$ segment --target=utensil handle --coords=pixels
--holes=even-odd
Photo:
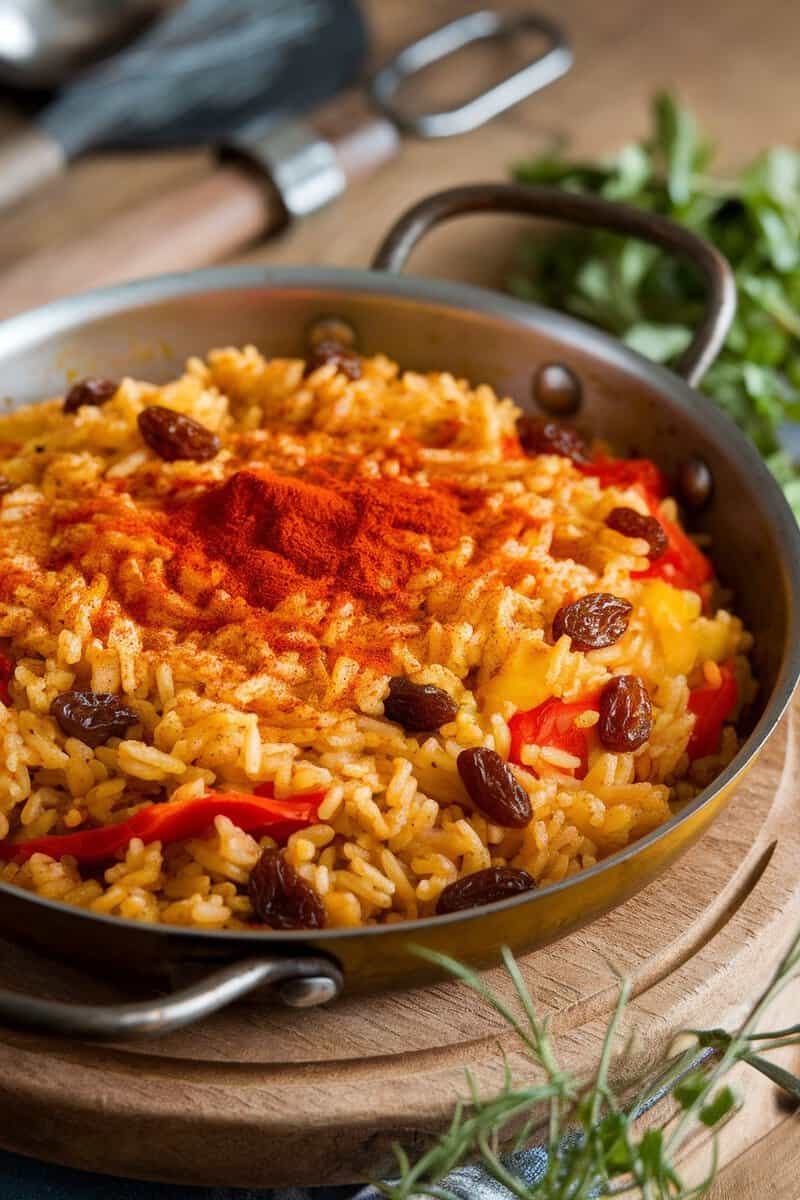
[[[386,118],[371,111],[363,97],[348,93],[327,104],[303,121],[288,121],[219,148],[223,162],[215,172],[110,219],[103,226],[61,247],[49,248],[30,255],[0,274],[0,319],[61,296],[142,277],[189,270],[218,261],[334,199],[352,179],[368,174],[396,153],[400,135]]]
[[[7,989],[0,990],[0,1023],[13,1028],[66,1037],[75,1037],[98,1041],[121,1041],[131,1038],[160,1036],[202,1019],[260,987],[268,987],[287,1005],[293,1007],[311,1007],[334,999],[341,991],[343,980],[340,970],[330,959],[317,956],[296,958],[258,957],[242,960],[220,968],[201,981],[164,997],[138,1002],[104,1005],[91,1005],[43,999]]]
[[[267,231],[280,226],[286,218],[279,198],[265,181],[244,170],[230,166],[160,196],[150,202],[119,214],[97,229],[66,244],[33,253],[0,274],[0,317],[6,317],[64,295],[142,276],[186,270],[221,258]]]
[[[692,385],[697,385],[721,349],[735,312],[736,291],[733,273],[727,260],[707,241],[668,218],[601,198],[542,187],[488,183],[453,188],[431,195],[405,212],[388,232],[373,259],[374,269],[400,272],[417,244],[430,229],[454,217],[483,213],[521,214],[548,218],[593,229],[599,228],[650,242],[692,264],[699,271],[705,286],[705,308],[703,316],[690,344],[674,368]]]
[[[361,91],[349,91],[335,98],[309,115],[263,126],[255,123],[218,145],[220,160],[244,164],[269,179],[282,199],[286,219],[307,215],[329,203],[345,191],[351,180],[370,173],[397,154],[400,141],[399,131],[389,118],[374,111]]]
[[[11,205],[61,173],[65,169],[67,161],[66,156],[59,142],[33,125],[21,132],[0,140],[0,208]]]

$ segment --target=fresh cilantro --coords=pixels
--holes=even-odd
[[[700,134],[694,114],[666,94],[654,98],[651,134],[639,144],[628,145],[608,162],[571,162],[553,153],[515,166],[514,175],[519,182],[547,185],[621,201],[671,217],[711,240],[728,258],[735,272],[739,298],[737,313],[721,355],[706,376],[701,387],[740,426],[764,456],[800,520],[800,471],[781,443],[787,422],[800,420],[800,153],[785,146],[772,147],[734,177],[718,178],[708,174],[713,155],[709,142]],[[686,348],[702,312],[702,287],[692,270],[645,243],[609,234],[568,231],[548,238],[528,237],[521,246],[511,289],[522,297],[563,310],[602,327],[654,361],[671,364]]]

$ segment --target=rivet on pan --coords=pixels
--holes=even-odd
[[[328,316],[317,319],[309,325],[306,331],[306,343],[311,350],[324,341],[334,341],[346,346],[351,347],[356,344],[356,332],[349,323],[340,318],[332,316]]]
[[[686,508],[693,512],[697,512],[705,508],[710,500],[713,490],[713,476],[705,461],[696,456],[685,461],[679,469],[677,479],[677,486],[680,497]]]
[[[575,414],[580,407],[582,396],[582,389],[580,381],[573,371],[565,365],[557,363],[549,363],[541,366],[536,372],[533,379],[532,391],[534,400],[546,413],[556,416],[566,416]]]
[[[297,1008],[311,1007],[323,1004],[335,998],[338,992],[337,985],[333,979],[325,976],[311,976],[313,977],[291,979],[284,981],[279,988],[281,998],[286,1005]]]

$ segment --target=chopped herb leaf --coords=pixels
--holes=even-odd
[[[713,154],[692,113],[668,95],[654,98],[652,133],[639,144],[628,145],[607,162],[570,162],[554,154],[516,165],[514,175],[519,182],[553,186],[621,201],[677,219],[715,243],[734,268],[739,296],[738,311],[722,353],[701,386],[753,441],[783,488],[789,503],[800,520],[800,470],[782,445],[781,434],[786,422],[800,420],[800,153],[780,145],[767,150],[737,175],[721,179],[708,174]],[[702,312],[702,288],[692,270],[645,243],[606,233],[564,232],[548,238],[525,238],[509,288],[521,297],[561,309],[604,328],[653,360],[671,365],[687,347]]]

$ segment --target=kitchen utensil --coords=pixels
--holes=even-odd
[[[61,0],[4,0],[0,5],[0,82],[18,87],[39,88],[61,85],[93,61],[119,47],[173,0]]]
[[[710,400],[694,389],[724,340],[734,309],[734,288],[728,264],[710,244],[664,218],[593,197],[501,184],[488,184],[436,194],[401,217],[377,253],[374,271],[232,268],[140,282],[54,303],[0,325],[0,365],[18,404],[63,391],[66,372],[117,376],[139,369],[149,378],[169,378],[187,358],[221,343],[258,344],[267,354],[302,355],[305,328],[323,316],[335,315],[353,326],[364,353],[383,351],[417,370],[440,368],[485,381],[530,409],[532,380],[544,363],[565,364],[583,384],[578,422],[619,449],[652,456],[671,475],[691,456],[704,459],[715,481],[712,499],[696,527],[713,538],[715,561],[755,639],[754,666],[761,690],[742,747],[718,778],[661,828],[595,866],[559,883],[483,908],[396,925],[313,932],[204,931],[128,922],[76,909],[0,884],[0,931],[76,961],[91,961],[116,974],[134,969],[158,979],[193,976],[189,988],[133,1005],[92,1007],[59,1003],[8,990],[0,992],[0,1022],[96,1038],[160,1033],[203,1015],[252,989],[271,985],[289,1005],[315,1005],[339,992],[410,986],[437,977],[436,968],[414,956],[411,946],[420,944],[478,964],[492,961],[503,943],[520,950],[549,942],[633,895],[695,841],[720,810],[779,722],[800,675],[800,532],[786,501],[756,450]],[[497,212],[529,214],[640,237],[693,264],[706,288],[704,316],[676,374],[572,318],[478,288],[400,275],[408,255],[425,231],[454,215]]]
[[[93,67],[46,106],[29,128],[0,144],[0,206],[18,199],[63,170],[69,161],[91,149],[110,146],[161,146],[205,144],[264,111],[276,116],[302,111],[324,101],[355,80],[366,52],[366,32],[356,0],[224,0],[184,0],[125,49]]]
[[[367,91],[342,95],[306,118],[276,123],[273,115],[246,124],[218,144],[220,168],[210,176],[161,195],[64,246],[32,254],[0,275],[0,317],[71,292],[157,273],[189,269],[215,261],[334,200],[354,178],[372,171],[398,152],[399,130],[422,137],[442,137],[472,129],[566,73],[573,59],[562,30],[536,14],[502,15],[487,9],[456,19],[402,50],[373,77]],[[546,45],[539,55],[509,77],[450,111],[411,116],[395,100],[400,83],[471,43],[498,40],[505,44],[524,35],[538,35]]]

